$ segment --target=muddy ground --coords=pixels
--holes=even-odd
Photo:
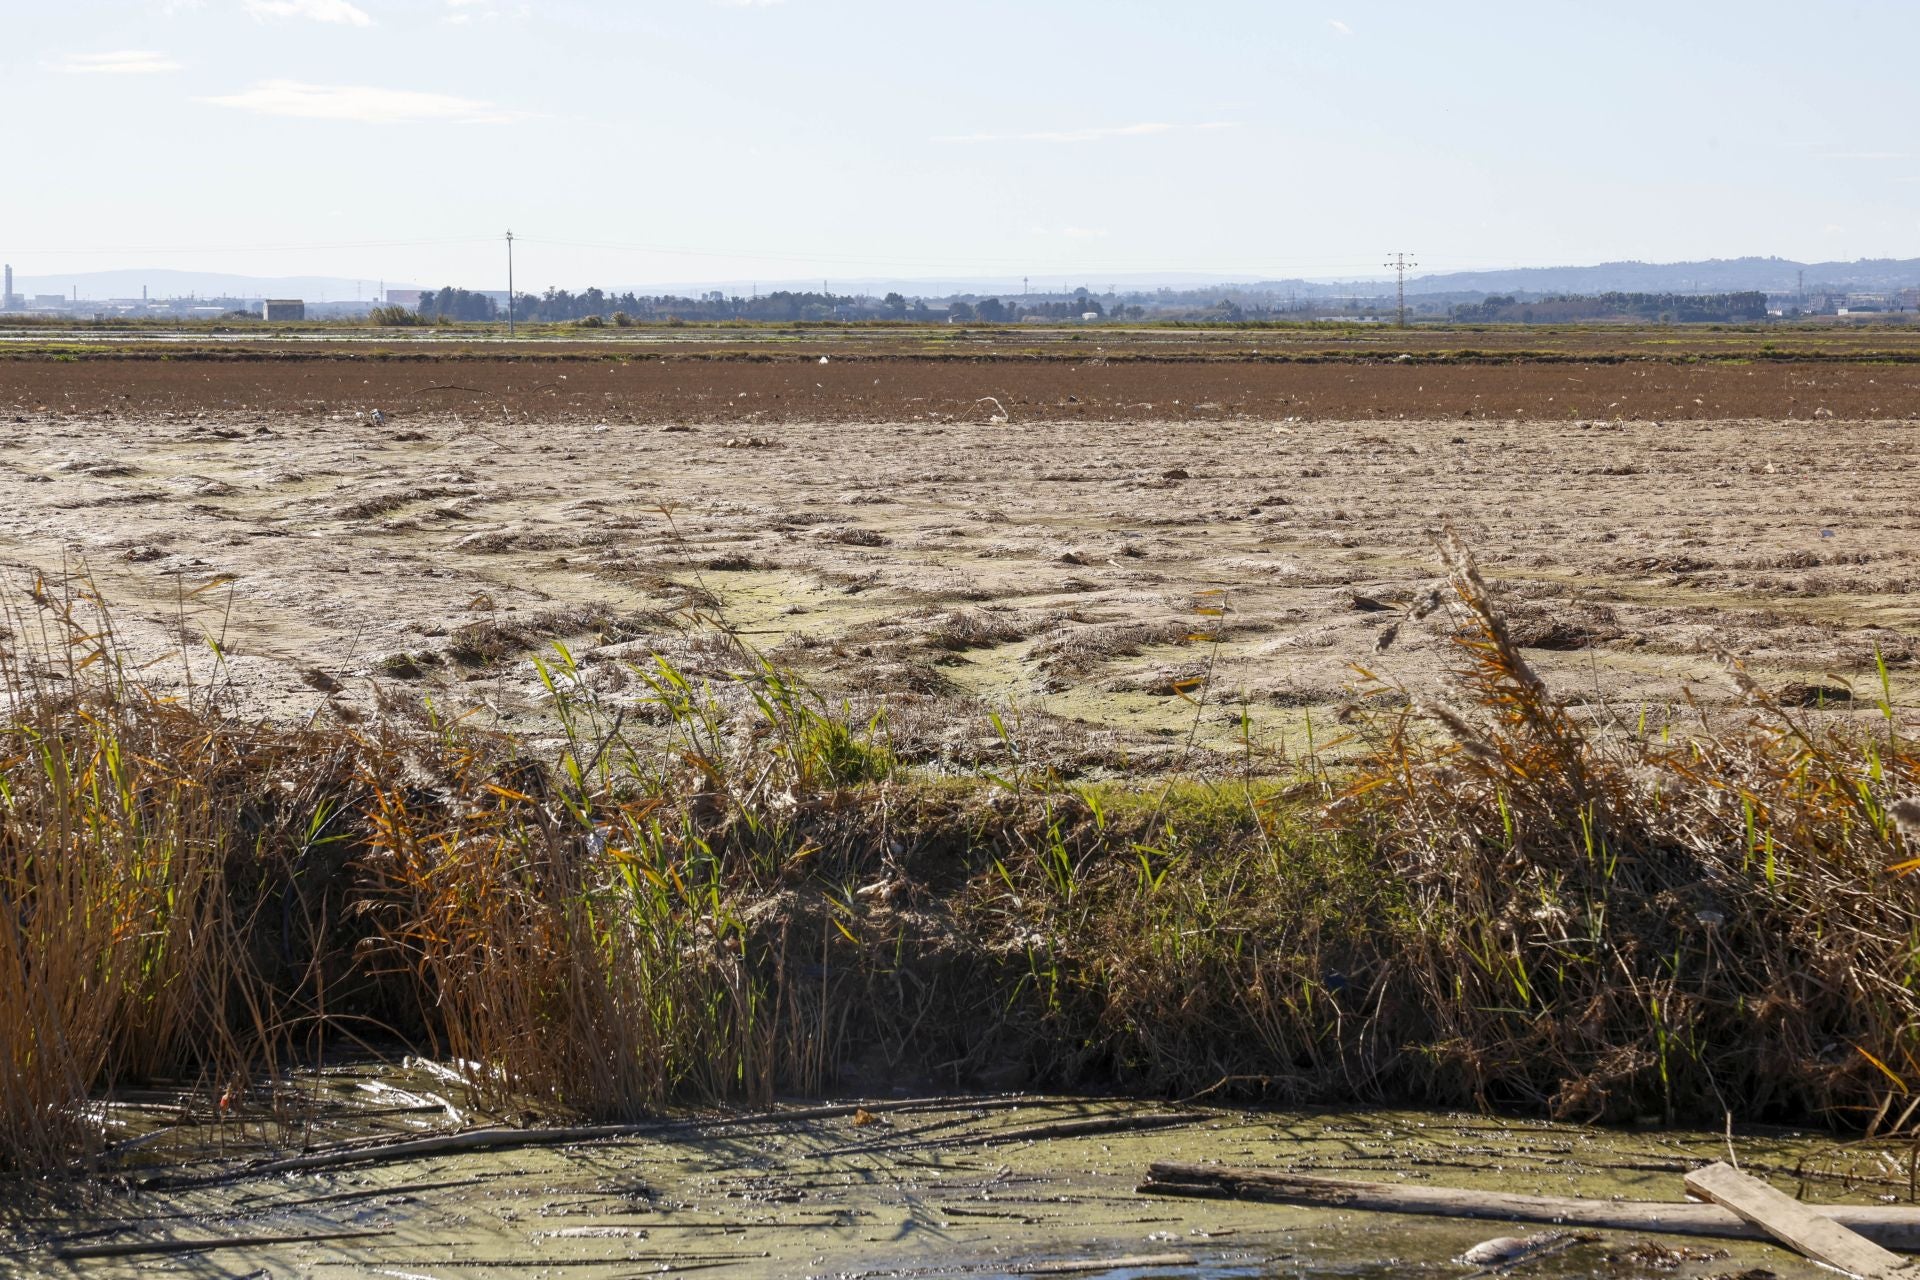
[[[378,353],[265,346],[247,350],[78,356],[0,360],[0,411],[80,413],[235,411],[328,415],[380,408],[394,418],[455,412],[475,421],[583,419],[644,424],[783,420],[855,423],[989,420],[998,404],[1016,423],[1106,421],[1144,425],[1253,418],[1520,419],[1542,420],[1903,419],[1920,412],[1920,351],[1888,351],[1884,360],[1849,359],[1847,351],[1810,350],[1805,361],[1754,357],[1753,343],[1706,361],[1690,348],[1585,360],[1577,349],[1464,360],[1424,333],[1418,350],[1326,343],[1265,358],[1245,342],[1230,351],[1171,353],[1123,340],[1044,344],[1007,341],[952,342],[938,355],[907,356],[869,339],[834,344],[820,339],[709,351],[622,343],[598,349],[559,343],[522,345],[513,357],[448,345]]]
[[[1747,1170],[1815,1200],[1870,1202],[1909,1194],[1903,1163],[1880,1148],[1849,1150],[1793,1133],[1614,1132],[1432,1112],[1266,1112],[1112,1100],[1004,1097],[793,1108],[788,1115],[681,1116],[621,1137],[569,1141],[550,1133],[515,1148],[378,1155],[376,1145],[487,1126],[450,1073],[367,1063],[298,1074],[278,1098],[216,1114],[190,1093],[131,1090],[105,1108],[124,1143],[115,1179],[20,1188],[0,1210],[0,1274],[300,1276],[446,1279],[479,1275],[635,1276],[704,1273],[757,1277],[1086,1276],[1312,1277],[1492,1274],[1454,1261],[1479,1241],[1552,1228],[1140,1195],[1135,1189],[1152,1161],[1221,1162],[1370,1180],[1600,1198],[1680,1200],[1682,1172],[1736,1151]],[[1512,1273],[1531,1277],[1814,1277],[1820,1269],[1766,1243],[1595,1232]],[[262,1166],[304,1150],[329,1166],[276,1171]],[[197,1240],[223,1247],[167,1253],[118,1253]]]
[[[912,362],[447,363],[90,360],[0,362],[0,561],[47,574],[83,566],[115,607],[117,629],[143,659],[185,651],[202,688],[217,678],[243,712],[352,718],[374,713],[380,692],[536,728],[547,696],[526,657],[561,639],[582,662],[584,683],[618,703],[645,693],[631,666],[659,653],[693,674],[719,678],[767,654],[834,690],[887,697],[901,750],[928,763],[976,764],[996,743],[976,699],[1011,708],[1070,772],[1125,771],[1200,744],[1233,747],[1245,712],[1258,742],[1298,749],[1357,707],[1398,701],[1354,670],[1431,691],[1451,658],[1442,615],[1386,633],[1436,579],[1430,532],[1455,524],[1500,583],[1519,639],[1555,684],[1610,724],[1693,718],[1731,705],[1715,653],[1741,656],[1766,685],[1818,716],[1873,713],[1879,654],[1905,703],[1920,647],[1920,470],[1920,367],[1652,365],[1427,367]],[[183,663],[167,659],[146,678],[178,683]]]

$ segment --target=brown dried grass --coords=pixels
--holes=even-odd
[[[885,714],[826,704],[770,665],[709,686],[662,660],[629,668],[640,707],[593,693],[562,645],[540,664],[567,744],[556,759],[531,759],[513,738],[402,714],[358,732],[238,722],[212,688],[180,702],[152,696],[119,667],[96,601],[42,587],[9,647],[0,782],[0,1164],[46,1170],[99,1154],[105,1135],[88,1098],[115,1083],[162,1071],[216,1088],[276,1074],[330,1042],[381,1035],[459,1061],[484,1101],[511,1114],[628,1116],[677,1102],[893,1084],[1056,1084],[1290,1100],[1402,1100],[1524,1108],[1583,1118],[1826,1118],[1854,1126],[1904,1124],[1920,1073],[1913,814],[1920,762],[1889,707],[1884,735],[1814,734],[1733,664],[1750,719],[1686,737],[1595,733],[1527,665],[1465,549],[1447,542],[1449,631],[1459,645],[1459,702],[1363,715],[1357,767],[1246,757],[1214,780],[1069,787],[996,718],[1000,744],[964,779],[929,779],[897,765]]]

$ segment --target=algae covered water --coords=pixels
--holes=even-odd
[[[500,1119],[473,1112],[450,1073],[359,1064],[302,1075],[268,1101],[210,1107],[156,1090],[106,1101],[102,1115],[124,1135],[109,1176],[14,1186],[5,1197],[10,1241],[0,1271],[15,1274],[390,1277],[721,1275],[762,1276],[1462,1276],[1492,1272],[1457,1259],[1490,1236],[1539,1234],[1548,1228],[1143,1195],[1135,1189],[1152,1161],[1215,1162],[1386,1181],[1590,1197],[1679,1200],[1683,1171],[1735,1151],[1746,1169],[1815,1200],[1907,1199],[1909,1171],[1890,1154],[1787,1133],[1729,1135],[1653,1128],[1623,1131],[1435,1112],[1235,1110],[1117,1100],[1006,1096],[808,1106],[742,1115],[684,1114],[608,1136],[531,1135],[510,1145],[395,1152],[394,1142],[496,1129]],[[1574,1239],[1505,1273],[1533,1276],[1815,1276],[1820,1268],[1765,1244],[1605,1232]]]

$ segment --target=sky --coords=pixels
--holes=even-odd
[[[146,267],[504,287],[504,231],[512,228],[520,289],[748,281],[975,278],[1093,285],[1154,273],[1240,278],[1374,278],[1396,250],[1429,271],[1765,255],[1814,260],[1920,256],[1920,84],[1908,57],[1920,44],[1920,3],[1793,0],[1069,0],[0,0],[4,165],[0,255],[26,276]]]

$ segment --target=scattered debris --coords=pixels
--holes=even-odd
[[[1644,1231],[1720,1238],[1765,1239],[1770,1233],[1721,1205],[1686,1202],[1603,1200],[1518,1194],[1483,1190],[1361,1181],[1224,1165],[1164,1162],[1153,1164],[1138,1190],[1145,1194],[1254,1200],[1375,1212]],[[1809,1211],[1883,1246],[1920,1251],[1920,1205],[1807,1205]]]
[[[1595,1235],[1561,1231],[1554,1231],[1519,1237],[1503,1236],[1484,1241],[1465,1251],[1456,1261],[1466,1265],[1490,1268],[1506,1268],[1556,1252],[1580,1243],[1589,1243],[1600,1239]]]

